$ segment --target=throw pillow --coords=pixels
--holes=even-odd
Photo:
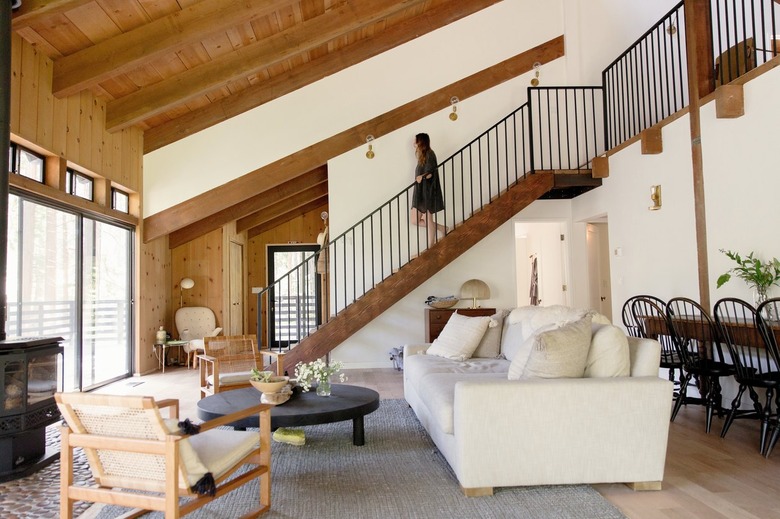
[[[514,350],[514,355],[511,361],[507,378],[510,380],[518,380],[523,378],[524,371],[532,350],[539,346],[541,339],[541,334],[545,332],[558,329],[558,325],[553,322],[537,330],[528,337],[519,347]]]
[[[622,330],[612,325],[594,324],[592,326],[592,339],[584,373],[584,377],[625,377],[630,375],[630,356],[627,337]]]
[[[442,331],[427,350],[427,354],[434,355],[454,360],[462,361],[470,358],[480,342],[491,322],[491,318],[486,316],[482,317],[467,317],[456,313],[452,314]]]
[[[508,312],[504,310],[500,310],[490,317],[495,323],[495,326],[490,325],[481,340],[475,351],[473,352],[472,357],[477,358],[497,358],[500,354],[500,349],[502,332],[504,320]]]
[[[557,329],[540,333],[538,342],[531,351],[523,373],[524,377],[551,378],[579,378],[583,376],[591,341],[591,328],[592,324],[590,315],[587,315],[580,320],[568,323]]]

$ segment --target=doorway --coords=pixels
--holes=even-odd
[[[321,313],[320,280],[317,274],[314,258],[315,254],[321,248],[316,244],[290,244],[286,245],[269,245],[267,249],[268,281],[270,303],[268,313],[269,348],[288,348],[297,343],[313,329],[321,324],[320,317]],[[278,279],[282,281],[278,285],[274,285]]]
[[[590,307],[608,318],[612,322],[612,306],[610,272],[610,250],[608,236],[608,222],[592,222],[586,224],[586,237],[588,264],[589,296]]]

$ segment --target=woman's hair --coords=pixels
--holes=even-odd
[[[418,164],[424,164],[426,157],[427,153],[430,149],[430,136],[426,133],[418,133],[415,137],[415,142],[418,144],[417,153]]]

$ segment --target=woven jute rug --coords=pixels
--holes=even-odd
[[[274,442],[272,450],[272,509],[263,518],[447,518],[585,518],[600,519],[623,518],[623,514],[588,485],[500,488],[490,497],[468,498],[463,496],[456,479],[445,459],[440,454],[404,400],[383,400],[377,411],[365,417],[366,444],[360,447],[352,445],[352,421],[304,428],[306,441],[302,447]],[[257,484],[250,484],[219,499],[187,517],[210,518],[235,518],[246,512],[257,499]],[[123,511],[116,507],[105,507],[88,513],[101,518],[115,517]],[[155,512],[147,517],[163,517]]]

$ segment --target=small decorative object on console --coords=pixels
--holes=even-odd
[[[284,387],[288,385],[289,377],[276,375],[270,371],[260,371],[253,367],[250,382],[254,387],[265,395],[279,393]]]
[[[453,295],[444,297],[430,296],[426,299],[425,304],[433,308],[441,309],[445,309],[453,307],[460,300]]]

